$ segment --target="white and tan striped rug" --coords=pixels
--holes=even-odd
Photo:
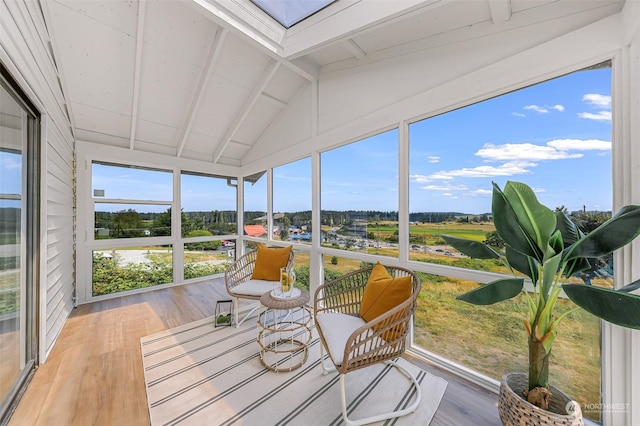
[[[206,319],[142,338],[141,344],[150,415],[152,425],[260,425],[342,425],[338,373],[321,374],[319,340],[314,332],[310,345],[309,358],[301,368],[290,372],[275,373],[264,368],[258,357],[257,331],[255,321],[249,320],[239,328],[231,327],[214,327],[212,319]],[[370,416],[411,403],[410,382],[398,371],[385,365],[377,365],[348,374],[346,378],[350,417],[355,419]],[[386,424],[411,425],[428,425],[438,407],[447,386],[447,382],[401,359],[401,363],[418,378],[422,389],[422,401],[416,412]]]

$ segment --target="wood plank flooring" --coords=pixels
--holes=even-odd
[[[74,310],[64,327],[46,363],[39,367],[8,425],[149,425],[149,420],[140,349],[140,337],[214,315],[215,301],[228,298],[222,279],[164,289],[80,306]],[[410,361],[444,378],[449,383],[443,400],[432,424],[458,426],[471,425],[492,426],[501,424],[497,414],[497,396],[454,377],[411,356],[406,356]]]

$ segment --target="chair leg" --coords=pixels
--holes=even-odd
[[[238,311],[236,308],[236,326],[237,328],[247,319],[257,310],[261,307],[260,303],[257,303],[243,318],[242,320],[238,321]]]
[[[233,298],[234,304],[234,311],[235,321],[236,327],[239,327],[238,320],[238,298],[236,297]]]
[[[414,412],[417,408],[421,400],[421,390],[420,385],[414,377],[404,368],[395,361],[386,361],[385,363],[396,368],[411,381],[413,386],[415,389],[415,400],[410,406],[400,410],[356,420],[349,419],[347,415],[347,410],[345,384],[345,374],[340,374],[340,385],[342,412],[342,416],[347,426],[354,426],[368,424],[403,416]]]
[[[320,356],[322,371],[322,375],[326,375],[330,372],[332,372],[336,371],[335,367],[327,367],[325,363],[324,348],[322,344],[320,344]]]

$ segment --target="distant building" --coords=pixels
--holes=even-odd
[[[255,237],[263,237],[267,235],[267,231],[265,227],[261,225],[244,225],[244,227],[243,227],[245,235]]]

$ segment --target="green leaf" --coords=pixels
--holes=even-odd
[[[538,280],[538,262],[533,258],[525,255],[515,250],[508,245],[506,248],[506,255],[507,261],[511,267],[524,274],[530,278],[534,285],[536,285]]]
[[[479,259],[494,259],[501,258],[499,254],[491,248],[485,244],[472,240],[456,237],[445,235],[439,235],[445,242],[460,252],[472,258]]]
[[[640,329],[640,295],[633,294],[625,291],[614,290],[595,286],[588,286],[581,284],[564,284],[563,288],[568,297],[577,305],[596,316],[604,320],[617,325],[629,328]]]
[[[492,212],[496,229],[502,239],[516,250],[541,262],[543,261],[549,238],[556,228],[555,216],[551,210],[539,203],[533,191],[530,187],[522,183],[508,181],[503,192],[494,182],[492,205]]]
[[[493,185],[492,208],[492,214],[494,218],[494,225],[499,236],[509,245],[515,250],[525,255],[536,259],[542,262],[542,252],[536,247],[535,243],[523,230],[517,220],[517,217],[505,195],[495,182]]]
[[[542,281],[541,292],[545,300],[547,300],[551,289],[555,281],[555,276],[558,271],[562,257],[562,253],[560,253],[555,256],[551,258],[546,260],[543,265],[543,274]]]
[[[583,237],[585,237],[583,233],[578,227],[565,213],[561,211],[555,212],[556,220],[556,229],[561,232],[562,237],[565,247],[567,247],[573,244]]]
[[[456,298],[460,300],[477,305],[489,305],[515,297],[522,290],[524,279],[520,278],[512,278],[508,279],[500,279],[481,286]]]
[[[564,243],[562,235],[560,231],[556,230],[549,239],[548,244],[548,248],[545,254],[546,258],[554,256],[557,254],[562,252],[564,248]]]
[[[640,233],[640,206],[634,205],[630,205],[624,207],[614,216],[571,246],[565,249],[566,261],[581,257],[599,257],[610,253],[626,245],[635,239]]]
[[[638,280],[636,281],[631,283],[625,286],[618,289],[616,290],[626,292],[631,292],[636,290],[640,288],[640,280]]]

